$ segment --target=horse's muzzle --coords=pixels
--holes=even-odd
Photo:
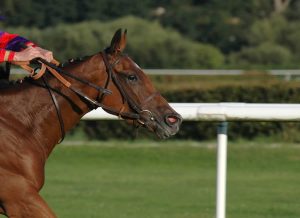
[[[179,130],[180,126],[182,122],[182,118],[179,114],[175,113],[171,113],[164,116],[164,119],[160,120],[160,122],[156,121],[156,126],[154,129],[154,131],[159,138],[164,139],[168,138],[171,136],[175,135]]]

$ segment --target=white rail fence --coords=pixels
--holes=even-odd
[[[260,104],[238,103],[171,103],[171,105],[177,112],[181,114],[184,120],[205,121],[219,121],[217,136],[217,162],[216,191],[216,218],[226,218],[226,188],[227,166],[227,121],[300,121],[300,104]],[[115,116],[109,115],[101,109],[97,109],[84,116],[83,119],[119,119]]]
[[[189,76],[195,75],[200,76],[227,76],[232,75],[239,76],[237,75],[242,75],[248,70],[236,69],[227,69],[229,70],[221,69],[144,69],[144,73],[145,72],[150,75],[168,75]],[[293,77],[299,77],[300,75],[300,69],[285,69],[279,70],[275,69],[272,69],[268,70],[263,70],[269,73],[271,75],[284,77],[286,80],[290,80]],[[26,74],[26,71],[25,71],[21,69],[14,69],[16,68],[12,69],[12,74]]]

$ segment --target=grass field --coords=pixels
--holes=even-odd
[[[215,208],[215,150],[214,143],[184,141],[180,142],[168,141],[162,143],[154,142],[122,142],[114,141],[102,143],[102,147],[96,144],[85,146],[80,145],[74,146],[60,145],[55,150],[48,162],[46,184],[42,192],[46,200],[61,218],[161,218],[214,218]],[[243,142],[243,143],[230,143],[228,169],[228,196],[227,215],[231,218],[293,218],[300,217],[300,146]]]

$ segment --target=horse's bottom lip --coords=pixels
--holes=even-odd
[[[166,139],[174,135],[178,132],[179,128],[176,130],[171,130],[167,127],[162,127],[162,126],[157,124],[157,126],[154,131],[157,136],[161,139]]]
[[[179,129],[181,122],[179,122],[176,124],[172,126],[168,125],[169,124],[163,121],[153,120],[148,120],[142,125],[146,128],[151,132],[154,132],[158,138],[163,139],[169,138],[170,137],[176,134],[179,130]]]

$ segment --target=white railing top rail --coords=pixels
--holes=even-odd
[[[265,104],[243,103],[169,103],[179,114],[181,114],[184,120],[209,121],[235,121],[239,120],[248,121],[300,121],[300,104]],[[92,111],[84,116],[83,119],[89,120],[94,119],[118,119],[118,117],[109,114],[105,112],[100,108]]]
[[[184,75],[182,76],[191,75],[208,76],[225,75],[223,76],[230,75],[242,75],[248,70],[238,69],[144,69],[144,73],[145,72],[150,75]],[[299,76],[300,74],[300,69],[283,69],[279,70],[275,69],[271,69],[269,70],[263,70],[265,71],[272,75],[283,76]],[[12,70],[12,74],[26,74],[26,71],[25,71],[21,69],[17,69],[13,68]]]

